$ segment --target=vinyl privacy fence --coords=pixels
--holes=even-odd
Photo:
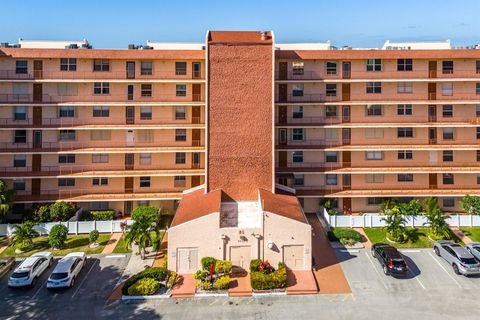
[[[325,209],[323,209],[320,214],[330,227],[375,228],[386,227],[385,216],[383,215],[365,215],[361,216],[341,215],[329,215]],[[480,226],[480,216],[476,215],[451,215],[447,222],[451,227],[476,227]],[[405,226],[410,227],[423,227],[428,226],[428,221],[426,217],[422,216],[405,216],[406,222]]]

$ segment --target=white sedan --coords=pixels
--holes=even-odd
[[[44,271],[52,265],[53,261],[53,256],[51,252],[39,252],[25,259],[14,271],[11,275],[8,281],[8,287],[12,288],[15,287],[20,287],[29,286],[34,287],[38,279],[43,273]]]
[[[52,273],[49,278],[47,282],[47,288],[49,289],[69,287],[73,287],[76,279],[84,266],[86,265],[86,254],[83,252],[76,252],[68,254],[60,260]]]

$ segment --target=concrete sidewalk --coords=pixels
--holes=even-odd
[[[10,239],[8,238],[6,239],[1,243],[0,244],[0,253],[1,253],[6,250],[6,249],[10,244]]]
[[[107,244],[104,248],[102,252],[102,254],[111,254],[115,248],[117,244],[117,243],[120,239],[122,237],[123,233],[113,233],[111,236],[111,237]]]
[[[474,241],[467,236],[458,228],[451,228],[452,232],[462,241],[466,244],[473,242]]]

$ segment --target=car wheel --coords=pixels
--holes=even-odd
[[[70,283],[70,287],[73,287],[75,282],[75,277],[73,277]]]
[[[86,268],[87,262],[86,258],[83,263],[83,267],[82,265],[83,269],[85,266]]]
[[[48,269],[49,268],[52,266],[53,262],[53,258],[52,257],[49,261]]]
[[[436,247],[434,247],[435,254],[438,256],[440,256],[439,249]]]
[[[389,272],[386,266],[383,266],[383,271],[385,275],[389,275]]]
[[[371,253],[374,258],[376,257],[376,254],[374,249],[371,249]]]
[[[31,287],[35,287],[35,286],[37,282],[37,277],[34,277],[31,283]]]
[[[455,264],[452,265],[454,273],[458,275],[460,275],[460,272],[458,266]]]

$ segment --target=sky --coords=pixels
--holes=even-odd
[[[357,47],[381,47],[384,41],[416,41],[451,40],[454,45],[480,44],[480,0],[313,0],[277,1],[247,0],[180,0],[129,0],[0,0],[0,42],[16,43],[20,37],[27,40],[81,40],[85,38],[96,48],[126,48],[129,43],[145,44],[146,40],[162,42],[204,42],[206,30],[274,30],[277,42],[287,43],[298,42],[323,42],[330,40],[333,45],[339,47],[346,45]]]

